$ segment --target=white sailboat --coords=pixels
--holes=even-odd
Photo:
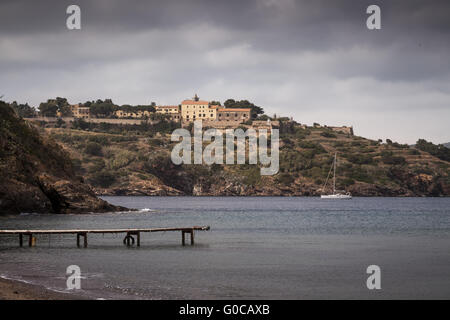
[[[337,153],[335,153],[335,154],[332,166],[329,172],[325,183],[323,187],[322,186],[322,191],[324,191],[329,179],[332,169],[333,171],[333,193],[331,194],[322,194],[321,197],[323,199],[351,199],[352,197],[350,193],[348,192],[336,190],[336,169],[337,157]]]

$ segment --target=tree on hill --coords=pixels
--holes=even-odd
[[[60,112],[62,116],[70,116],[71,112],[70,111],[70,105],[67,100],[66,98],[58,97],[54,98],[56,99],[48,99],[47,102],[44,102],[39,105],[39,109],[42,116],[54,117],[56,116],[58,111]]]
[[[16,111],[16,112],[20,117],[25,118],[35,117],[36,115],[36,110],[28,105],[28,103],[24,104],[18,104],[15,100],[14,102],[9,105]]]
[[[224,103],[225,108],[250,108],[251,110],[251,117],[252,119],[256,118],[258,114],[264,114],[264,112],[263,108],[255,105],[247,100],[236,101],[233,99],[227,99]]]
[[[98,101],[87,102],[82,105],[90,107],[90,114],[95,117],[100,118],[107,118],[112,116],[115,110],[117,110],[117,106],[113,103],[111,99],[106,99],[103,101],[100,99],[96,100]]]
[[[450,149],[441,144],[437,145],[436,145],[431,142],[429,142],[424,139],[419,139],[416,143],[416,148],[423,151],[427,152],[436,157],[442,160],[450,162]]]
[[[55,117],[58,110],[58,106],[55,101],[49,100],[46,102],[40,103],[39,108],[40,113],[42,116],[51,117]]]
[[[265,114],[258,116],[255,118],[255,120],[266,121],[272,118],[270,118],[270,117]]]
[[[72,116],[71,115],[70,105],[66,98],[57,97],[56,99],[56,103],[58,107],[58,111],[62,114],[60,115],[64,117],[68,116]]]

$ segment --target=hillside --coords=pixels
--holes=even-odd
[[[114,211],[126,209],[110,205],[97,197],[88,185],[84,184],[80,178],[76,176],[70,159],[65,151],[56,143],[50,139],[41,136],[36,128],[26,121],[19,118],[8,105],[0,101],[0,214],[6,214],[26,212],[53,213],[74,213]]]
[[[253,165],[185,165],[175,166],[170,159],[170,153],[175,143],[170,141],[169,129],[156,134],[143,125],[123,126],[104,126],[98,125],[84,130],[63,128],[49,128],[45,129],[49,135],[62,144],[71,156],[78,175],[82,175],[98,194],[107,195],[280,195],[284,196],[301,195],[319,195],[328,173],[334,152],[339,155],[337,187],[358,196],[450,196],[450,163],[419,149],[391,142],[385,143],[347,134],[332,132],[327,128],[302,128],[297,124],[280,134],[280,172],[273,176],[261,176],[259,168]]]

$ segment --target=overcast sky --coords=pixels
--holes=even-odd
[[[414,143],[419,137],[438,143],[450,141],[450,1],[367,1],[363,0],[335,1],[258,0],[250,1],[124,1],[106,0],[84,1],[42,1],[0,0],[0,93],[6,101],[27,102],[35,106],[49,98],[59,96],[68,98],[71,103],[110,98],[117,104],[177,104],[196,93],[204,100],[247,99],[264,108],[267,113],[294,117],[298,122],[310,124],[314,122],[330,125],[353,125],[356,134],[370,138],[388,138],[403,143]],[[382,30],[366,29],[366,9],[371,3],[381,6]],[[77,3],[81,8],[82,30],[66,29],[66,7]]]

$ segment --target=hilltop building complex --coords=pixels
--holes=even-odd
[[[90,109],[89,107],[85,107],[79,104],[75,104],[70,106],[70,110],[73,116],[73,117],[78,118],[86,119],[90,118]]]
[[[155,104],[134,106],[128,105],[118,106],[109,101],[110,106],[106,108],[110,112],[102,110],[101,114],[96,110],[92,110],[88,103],[87,105],[79,104],[69,105],[69,113],[63,116],[62,112],[58,111],[55,118],[58,117],[85,119],[86,121],[99,123],[104,122],[108,123],[127,124],[139,124],[144,120],[154,123],[159,121],[163,118],[180,123],[183,128],[198,120],[202,121],[203,127],[218,128],[216,129],[236,128],[240,126],[260,130],[264,129],[270,133],[273,128],[280,128],[281,123],[277,117],[263,119],[252,119],[252,108],[227,108],[222,106],[217,102],[210,102],[206,100],[202,100],[195,94],[194,98],[182,100],[179,105],[164,105],[156,106]],[[350,135],[354,134],[352,126],[339,126],[341,127],[323,126],[333,131]],[[58,104],[57,100],[48,99],[48,103]],[[313,127],[318,128],[323,127],[319,124],[314,122]],[[301,125],[302,128],[306,129],[307,125]],[[45,120],[49,120],[49,118],[44,116]],[[161,114],[162,116],[154,117]]]

